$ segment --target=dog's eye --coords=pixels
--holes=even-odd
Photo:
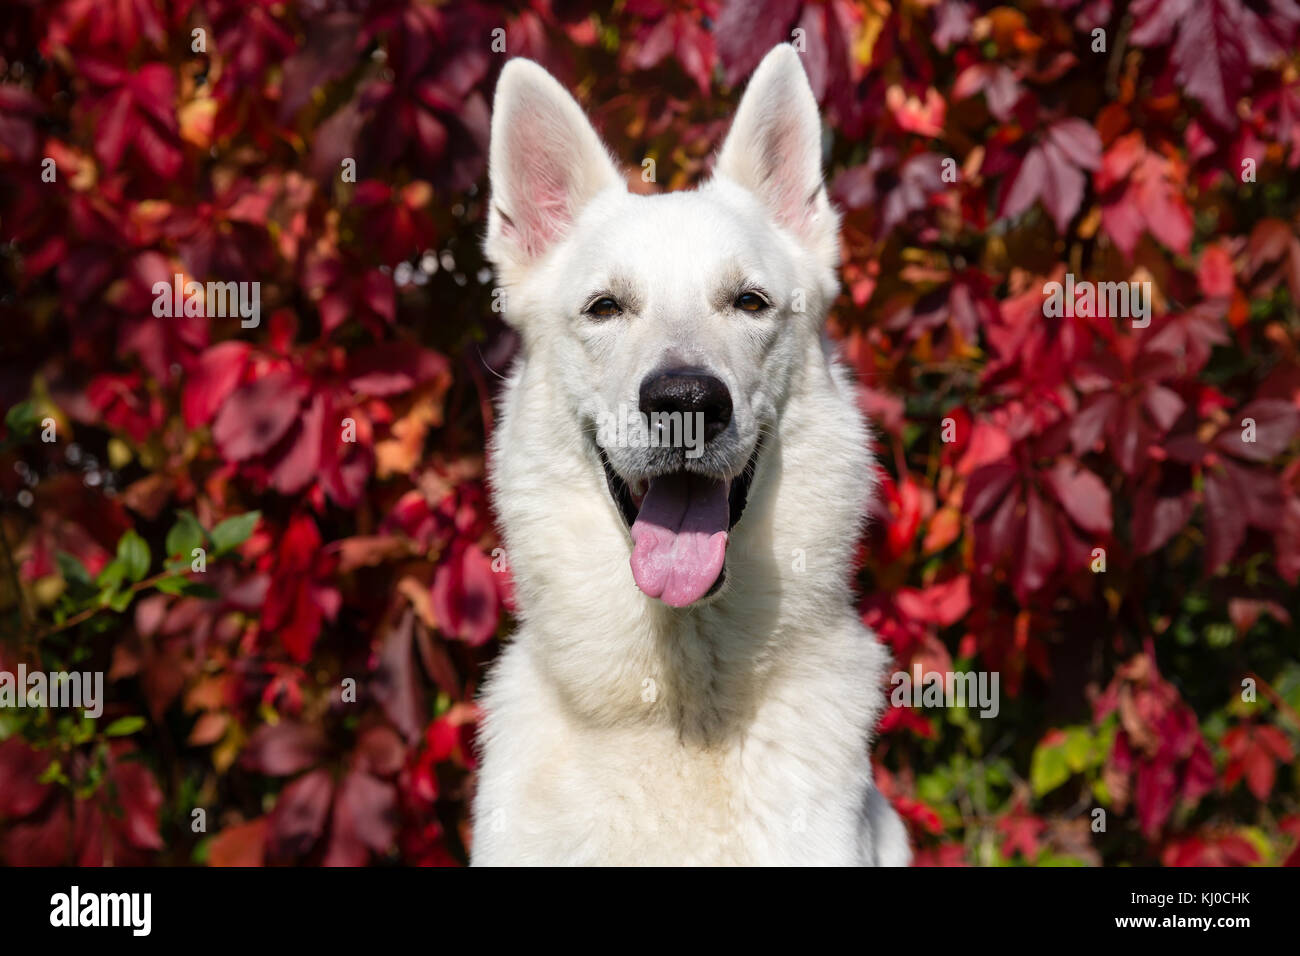
[[[739,295],[734,302],[734,306],[741,310],[751,312],[757,312],[762,311],[768,307],[768,303],[762,296],[755,292],[747,291]]]
[[[586,314],[596,317],[610,317],[622,313],[622,308],[616,300],[608,296],[602,296],[591,303],[585,310]]]

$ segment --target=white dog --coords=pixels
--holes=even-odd
[[[874,482],[865,429],[848,376],[834,363],[820,328],[837,289],[838,223],[822,185],[820,116],[797,54],[785,45],[771,51],[754,74],[708,184],[697,191],[647,197],[632,194],[575,100],[539,65],[516,58],[504,68],[496,94],[490,154],[491,200],[486,248],[506,292],[506,316],[522,337],[522,357],[509,378],[491,448],[493,490],[523,623],[496,664],[483,696],[482,764],[475,795],[474,864],[907,864],[911,857],[904,825],[874,786],[868,749],[883,702],[888,653],[858,620],[850,589],[855,547]],[[649,430],[606,428],[610,421],[651,416]],[[680,441],[662,441],[665,423],[678,427]]]

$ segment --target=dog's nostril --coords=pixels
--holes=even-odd
[[[702,369],[682,368],[653,373],[641,384],[639,399],[640,410],[644,415],[680,413],[684,415],[702,413],[704,440],[710,440],[727,428],[732,416],[732,400],[726,385],[717,377]]]

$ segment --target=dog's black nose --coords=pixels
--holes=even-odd
[[[732,400],[726,385],[717,377],[702,369],[694,368],[679,368],[653,373],[644,380],[640,388],[639,403],[641,413],[647,416],[659,413],[703,414],[703,437],[707,442],[726,429],[732,418]]]

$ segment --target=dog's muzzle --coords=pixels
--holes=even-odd
[[[641,591],[674,607],[685,607],[719,591],[725,579],[725,560],[729,535],[744,511],[758,456],[757,446],[740,474],[733,479],[684,467],[633,481],[634,489],[614,471],[603,451],[600,455],[610,492],[631,533],[634,544],[630,567]],[[704,370],[678,367],[652,374],[642,384],[639,397],[640,411],[644,416],[698,416],[706,443],[724,432],[732,420],[732,399],[723,381]]]

